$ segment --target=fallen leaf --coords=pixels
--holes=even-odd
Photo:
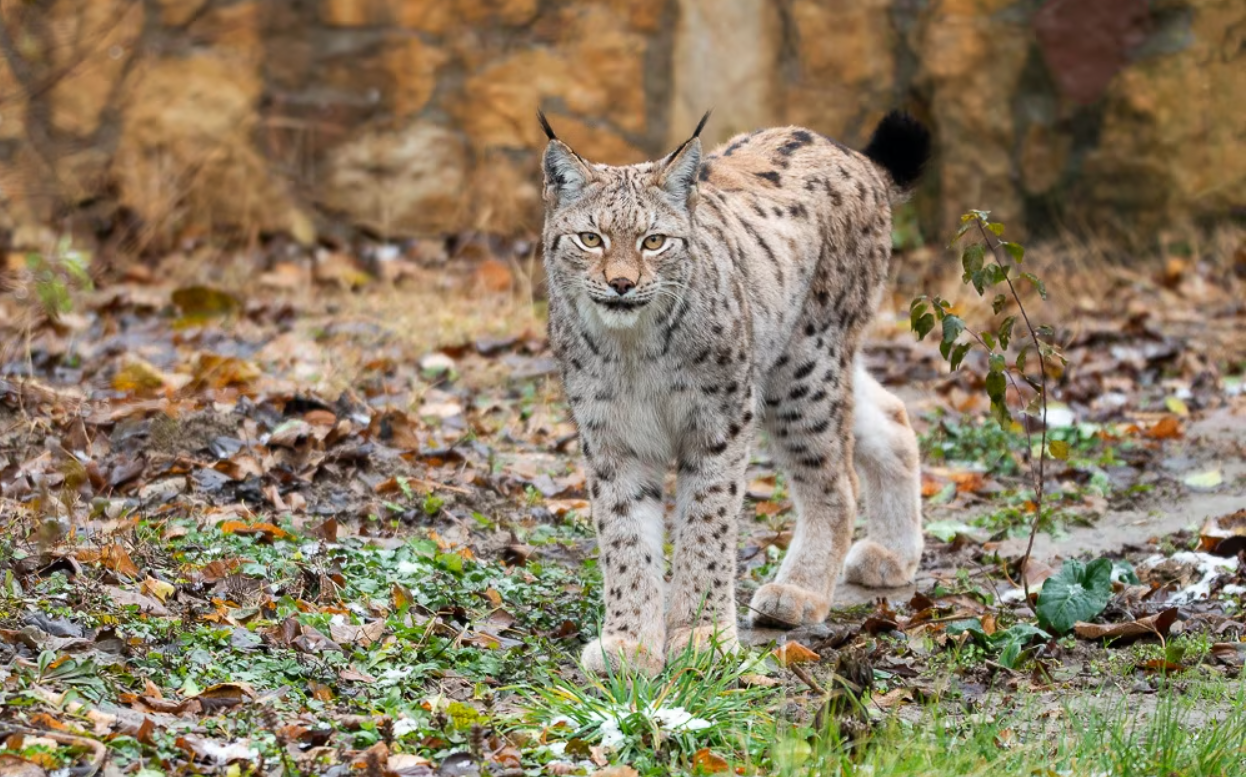
[[[1169,411],[1180,417],[1188,417],[1190,413],[1188,406],[1183,400],[1175,396],[1170,396],[1165,399],[1165,405]]]
[[[1200,550],[1225,558],[1235,557],[1246,548],[1246,508],[1230,514],[1209,518],[1200,530]]]
[[[171,301],[180,310],[183,324],[196,324],[237,313],[241,308],[241,302],[234,296],[226,292],[206,286],[192,286],[173,291]]]
[[[1183,665],[1171,662],[1164,659],[1153,659],[1141,663],[1136,666],[1137,669],[1150,672],[1157,672],[1166,674],[1183,672],[1185,668]]]
[[[176,589],[173,585],[167,582],[148,577],[142,582],[142,589],[162,602],[166,601],[168,597],[174,593]]]
[[[981,491],[985,485],[985,481],[983,473],[975,471],[959,471],[951,473],[950,478],[955,485],[957,493],[975,493]]]
[[[149,393],[159,391],[171,383],[168,377],[159,368],[140,358],[130,355],[125,362],[113,377],[112,382],[113,388],[117,391],[125,393]]]
[[[705,774],[713,774],[728,771],[730,767],[727,761],[707,748],[702,748],[695,753],[692,760],[694,771]]]
[[[339,644],[357,644],[363,647],[367,647],[378,641],[384,632],[384,621],[379,619],[363,625],[335,624],[330,624],[330,638]]]
[[[74,556],[83,563],[101,563],[104,567],[131,578],[138,578],[141,572],[134,563],[125,548],[117,543],[112,543],[97,550],[89,549],[80,551]]]
[[[1188,486],[1195,488],[1214,488],[1220,486],[1223,482],[1223,476],[1220,468],[1210,470],[1186,476],[1182,481]]]
[[[781,666],[786,667],[795,664],[816,662],[820,660],[820,656],[816,653],[798,642],[785,642],[774,650],[772,654]]]
[[[233,520],[219,523],[218,527],[224,534],[259,535],[264,542],[270,543],[276,539],[290,539],[291,535],[287,532],[274,524],[266,522],[262,522],[251,524]]]
[[[624,765],[616,765],[597,770],[592,773],[592,777],[639,777],[638,773],[634,768]]]
[[[904,687],[897,687],[885,693],[878,695],[872,697],[872,701],[878,706],[883,709],[887,709],[914,701],[911,689]]]
[[[1175,416],[1165,416],[1148,429],[1144,433],[1148,438],[1159,440],[1175,439],[1182,437],[1182,431],[1179,419]]]
[[[0,777],[47,777],[48,773],[43,767],[31,761],[9,753],[0,753]],[[55,762],[49,766],[56,766]]]
[[[147,595],[113,586],[103,586],[105,590],[116,604],[123,606],[138,606],[140,613],[164,617],[171,616],[170,612],[159,600]]]
[[[1179,611],[1175,608],[1169,608],[1159,613],[1133,621],[1110,624],[1099,624],[1079,622],[1074,625],[1074,632],[1079,638],[1091,640],[1111,639],[1113,645],[1126,644],[1144,636],[1166,637],[1172,625],[1176,620]]]
[[[740,684],[745,687],[776,687],[782,684],[779,681],[773,678],[757,674],[742,674],[739,678]]]

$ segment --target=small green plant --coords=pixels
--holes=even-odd
[[[988,635],[978,617],[951,622],[946,626],[946,633],[950,636],[968,632],[974,643],[992,653],[998,653],[999,663],[1009,669],[1016,669],[1020,663],[1025,649],[1036,640],[1049,640],[1051,635],[1039,628],[1027,623],[1018,623],[1006,629]]]
[[[89,252],[74,248],[70,237],[62,237],[51,253],[35,252],[26,253],[25,261],[35,295],[47,317],[53,321],[72,311],[72,291],[76,289],[92,289],[93,285],[89,272],[91,256]]]
[[[972,286],[980,297],[999,286],[1008,292],[995,293],[992,303],[993,324],[980,330],[971,329],[962,317],[953,313],[953,303],[938,296],[919,295],[910,305],[910,324],[919,341],[941,323],[940,352],[952,370],[959,369],[972,350],[979,349],[987,358],[988,369],[983,381],[994,417],[1003,431],[1013,429],[1013,414],[1008,404],[1008,388],[1011,384],[1021,405],[1021,413],[1039,419],[1040,440],[1036,457],[1030,424],[1021,424],[1026,436],[1030,478],[1035,492],[1035,510],[1027,547],[1020,568],[1027,599],[1029,592],[1026,569],[1043,513],[1046,458],[1067,459],[1070,446],[1064,440],[1047,442],[1048,373],[1058,366],[1062,369],[1066,361],[1053,342],[1054,332],[1049,326],[1033,324],[1014,280],[1025,279],[1045,301],[1048,293],[1044,283],[1031,272],[1020,270],[1026,250],[1018,243],[1003,240],[1004,224],[989,219],[989,212],[974,209],[963,215],[951,245],[967,241],[961,255],[963,284]],[[1019,312],[1000,317],[1012,303]],[[1028,387],[1030,398],[1026,402],[1022,384]]]
[[[704,747],[730,753],[740,747],[742,740],[759,746],[756,755],[760,755],[764,737],[748,737],[748,732],[766,732],[773,724],[767,707],[779,698],[777,689],[740,684],[741,675],[765,671],[761,661],[719,661],[713,652],[687,650],[672,659],[661,674],[652,678],[629,672],[612,673],[600,678],[589,675],[585,685],[554,676],[547,685],[517,689],[528,697],[526,719],[544,727],[550,740],[563,740],[570,749],[578,742],[597,742],[615,750],[624,764],[656,755],[662,764],[685,763]]]
[[[1037,613],[1040,623],[1059,634],[1067,633],[1076,622],[1089,620],[1100,614],[1105,608],[1112,592],[1113,561],[1100,557],[1086,565],[1074,559],[1066,560],[1058,573],[1045,581],[1038,598]]]

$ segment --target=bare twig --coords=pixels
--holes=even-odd
[[[820,696],[828,696],[827,691],[807,672],[798,664],[794,663],[787,666],[790,670],[816,693]]]

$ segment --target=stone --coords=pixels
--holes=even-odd
[[[414,36],[406,36],[386,47],[384,57],[384,65],[389,74],[390,86],[388,100],[392,113],[398,117],[406,117],[417,113],[427,105],[436,87],[438,70],[446,61],[447,57],[444,52]]]
[[[448,2],[444,0],[322,0],[321,17],[326,24],[339,27],[396,26],[424,31],[440,35],[449,32],[457,25],[478,25],[489,22],[518,26],[529,24],[538,13],[537,0],[474,0],[470,2]]]
[[[48,25],[51,35],[51,60],[53,72],[63,72],[64,76],[57,79],[49,92],[51,123],[56,130],[83,137],[91,135],[98,128],[101,116],[116,93],[119,80],[136,51],[144,21],[142,5],[125,0],[57,0],[48,10]]]
[[[1128,63],[1132,51],[1146,41],[1149,13],[1147,0],[1097,0],[1091,4],[1078,0],[1048,0],[1034,15],[1034,28],[1044,60],[1063,94],[1080,104],[1091,104],[1101,96],[1114,76]]]
[[[664,140],[670,148],[686,139],[706,110],[713,108],[714,114],[703,135],[703,143],[712,146],[740,132],[748,131],[773,123],[779,108],[778,69],[781,22],[777,5],[767,0],[679,0],[679,21],[676,28],[673,57],[673,83],[668,131]]]
[[[891,0],[866,0],[862,2],[829,4],[812,0],[798,0],[791,5],[791,24],[795,32],[799,74],[787,93],[784,116],[788,122],[810,127],[853,146],[863,145],[875,123],[894,102],[897,39],[890,16]]]
[[[1056,186],[1067,171],[1073,140],[1066,134],[1059,133],[1051,126],[1034,123],[1027,127],[1022,138],[1018,162],[1021,176],[1021,183],[1026,192],[1032,195],[1046,194]]]
[[[1246,29],[1246,5],[1232,0],[1178,0],[1168,5],[1190,12],[1189,46],[1141,60],[1119,73],[1106,92],[1099,143],[1086,157],[1079,200],[1093,220],[1107,225],[1155,227],[1195,216],[1222,214],[1246,205],[1246,100],[1246,48],[1242,31]]]
[[[353,224],[366,226],[386,236],[439,234],[456,231],[464,226],[466,213],[465,191],[469,173],[467,143],[462,134],[435,123],[414,121],[390,127],[368,126],[329,153],[323,165],[325,171],[315,195],[322,206],[346,216]]]
[[[559,100],[572,113],[609,123],[623,131],[640,132],[646,127],[645,93],[643,89],[645,37],[628,31],[607,9],[594,6],[564,8],[565,45],[529,48],[496,59],[475,71],[448,107],[477,147],[537,148],[543,138],[533,115],[548,100]]]
[[[290,194],[251,140],[257,124],[256,104],[262,91],[258,73],[228,58],[201,53],[185,57],[150,59],[130,84],[123,98],[120,134],[111,170],[122,203],[132,208],[148,225],[163,231],[165,237],[218,229],[288,231],[299,223],[300,214]]]
[[[919,65],[915,81],[930,92],[930,115],[936,134],[937,152],[932,166],[941,191],[935,234],[950,234],[964,211],[974,208],[991,210],[993,217],[1006,223],[1013,238],[1025,237],[1022,199],[1015,183],[1013,101],[1029,52],[1030,35],[1025,19],[1008,19],[991,16],[1008,4],[1008,0],[948,0],[928,7],[916,28],[913,42]]]

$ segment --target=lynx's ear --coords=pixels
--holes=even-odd
[[[707,112],[700,121],[691,137],[663,160],[655,178],[655,185],[665,191],[674,202],[682,206],[691,207],[694,203],[696,184],[701,162],[701,146],[699,135],[709,118],[711,112]]]
[[[543,198],[548,205],[553,206],[563,205],[577,198],[582,190],[593,179],[593,173],[585,161],[566,144],[557,138],[543,112],[538,111],[538,118],[549,141],[543,157],[544,183]]]

